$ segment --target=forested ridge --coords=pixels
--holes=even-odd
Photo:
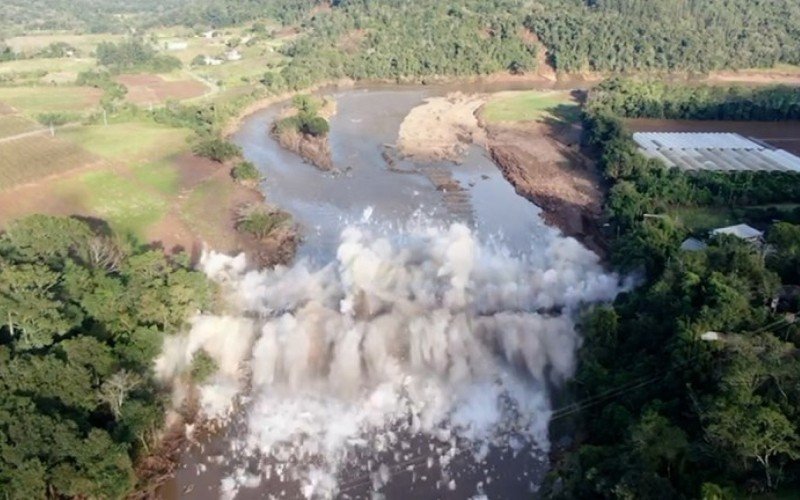
[[[688,175],[640,155],[621,119],[628,116],[661,116],[666,108],[676,118],[740,116],[754,102],[778,102],[797,92],[788,88],[718,90],[704,87],[663,87],[661,83],[612,80],[592,91],[586,108],[585,124],[589,142],[601,151],[600,165],[611,188],[606,206],[613,245],[612,260],[617,268],[644,274],[643,285],[619,297],[613,305],[594,309],[579,324],[585,342],[579,353],[579,369],[571,385],[578,403],[567,408],[577,416],[579,442],[556,466],[544,489],[546,498],[688,498],[725,499],[774,490],[796,492],[800,484],[800,326],[794,320],[800,306],[797,291],[800,286],[800,226],[796,211],[784,221],[766,220],[766,248],[731,237],[712,237],[706,250],[689,252],[678,249],[690,231],[670,213],[677,207],[719,207],[800,201],[800,179],[797,174],[745,173]],[[792,116],[792,106],[785,106],[760,119],[784,119]],[[724,108],[720,106],[719,95],[726,95]]]
[[[121,2],[117,0],[83,0],[67,2],[9,0],[0,14],[0,31],[13,32],[28,29],[69,29],[124,32],[158,24],[179,23],[196,28],[219,28],[271,18],[300,29],[301,36],[282,50],[293,59],[277,74],[270,72],[267,81],[275,88],[301,88],[312,82],[343,77],[359,79],[422,79],[437,76],[463,76],[507,71],[514,73],[536,70],[537,61],[546,60],[559,72],[607,71],[612,72],[668,71],[700,73],[727,68],[771,67],[779,63],[800,64],[800,4],[792,0],[679,0],[664,2],[645,0],[391,0],[169,0],[162,2]]]
[[[558,71],[570,73],[587,71],[636,72],[650,71],[703,73],[724,68],[771,67],[779,63],[800,64],[800,4],[791,0],[756,2],[749,0],[678,0],[670,3],[645,0],[538,0],[531,2],[516,0],[458,0],[446,3],[429,0],[339,0],[330,9],[309,12],[302,24],[308,33],[283,50],[293,58],[277,77],[271,75],[268,82],[298,89],[313,81],[342,77],[361,78],[421,79],[436,76],[488,74],[498,72],[522,73],[537,69],[537,61],[546,60]],[[292,9],[290,19],[297,18],[297,11]],[[271,2],[277,12],[283,9]]]
[[[135,249],[107,231],[94,229],[80,220],[35,215],[12,224],[0,238],[0,498],[27,499],[50,497],[119,498],[130,492],[136,482],[132,463],[152,445],[163,424],[164,395],[153,379],[153,360],[160,353],[163,336],[175,333],[192,313],[209,305],[212,293],[204,275],[166,257],[161,250]]]

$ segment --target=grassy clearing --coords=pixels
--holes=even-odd
[[[696,233],[705,232],[717,228],[733,225],[741,222],[741,220],[737,220],[732,210],[722,207],[696,207],[694,208],[677,208],[672,211],[671,215],[678,220],[691,232]]]
[[[168,203],[161,197],[145,189],[127,177],[110,170],[90,172],[62,181],[58,188],[60,195],[78,200],[88,210],[109,222],[113,229],[121,234],[129,234],[143,241],[148,227],[160,220],[167,213]]]
[[[220,182],[215,179],[209,179],[196,187],[191,193],[181,209],[181,217],[193,231],[210,241],[216,241],[219,229],[228,226],[230,215],[224,210],[208,210],[212,206],[227,206],[229,200],[233,193],[234,186],[232,183]]]
[[[25,59],[5,62],[0,65],[0,75],[5,75],[40,72],[49,74],[52,73],[69,73],[77,76],[77,73],[91,69],[96,66],[96,60],[89,58],[84,58],[76,59],[70,58],[66,59]]]
[[[0,190],[31,182],[37,181],[45,177],[61,173],[97,162],[98,159],[83,149],[69,142],[43,135],[39,135],[4,142],[0,142]]]
[[[98,155],[111,159],[131,164],[158,161],[179,153],[188,149],[187,138],[189,134],[189,130],[171,128],[148,122],[131,122],[108,125],[97,125],[63,130],[62,137],[73,142]]]
[[[532,91],[510,93],[504,93],[488,102],[483,108],[483,117],[490,122],[544,121],[554,119],[559,121],[572,122],[579,118],[579,107],[568,92],[554,91],[548,92]]]
[[[0,139],[14,136],[20,134],[33,131],[42,128],[36,123],[23,117],[15,115],[0,115]]]
[[[780,219],[789,216],[800,207],[800,204],[775,204],[773,205],[757,205],[732,208],[720,207],[682,207],[671,210],[669,215],[681,222],[691,233],[703,233],[713,229],[744,223],[757,225],[770,220],[773,216]]]
[[[102,90],[85,87],[69,87],[42,86],[38,87],[0,87],[0,100],[14,107],[27,116],[34,117],[42,113],[59,112],[83,112],[97,107],[102,96]]]
[[[177,195],[179,191],[180,176],[178,171],[172,161],[168,160],[162,160],[160,161],[138,165],[133,168],[133,173],[138,181],[166,195]]]
[[[46,47],[52,43],[62,42],[67,43],[77,49],[84,55],[93,51],[100,42],[107,41],[119,41],[124,39],[124,35],[99,34],[90,34],[78,35],[70,33],[41,33],[15,37],[6,40],[7,45],[17,52],[22,52],[28,55],[31,55]]]

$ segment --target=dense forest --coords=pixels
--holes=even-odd
[[[645,284],[620,296],[613,306],[598,308],[587,314],[579,325],[586,341],[580,352],[580,366],[572,385],[577,402],[556,415],[556,420],[571,414],[577,415],[580,441],[556,467],[545,488],[545,496],[559,498],[684,498],[726,499],[771,490],[796,491],[800,482],[800,350],[800,326],[793,321],[798,308],[800,225],[769,220],[765,248],[730,237],[714,237],[706,250],[694,252],[678,250],[688,231],[664,209],[677,206],[717,206],[731,204],[728,191],[761,204],[800,200],[798,175],[748,174],[746,181],[724,174],[688,175],[640,155],[618,115],[648,116],[638,105],[658,84],[614,80],[603,84],[590,95],[585,120],[589,141],[601,151],[601,166],[611,187],[607,207],[613,244],[613,260],[619,268],[644,272]],[[667,108],[693,95],[685,118],[719,113],[718,93],[727,95],[728,108],[735,114],[751,100],[766,102],[791,94],[790,89],[722,90],[674,87],[662,104]],[[779,119],[792,113],[789,106],[769,118]],[[646,106],[655,116],[662,112],[661,106]]]
[[[301,88],[312,82],[343,77],[393,79],[531,71],[543,59],[560,72],[605,71],[678,71],[702,73],[721,68],[770,67],[778,63],[800,64],[800,4],[792,0],[679,0],[668,2],[641,0],[455,0],[448,2],[429,0],[178,0],[126,2],[120,0],[34,1],[8,0],[0,13],[0,33],[10,34],[33,29],[128,32],[157,24],[182,24],[193,27],[226,27],[268,18],[300,28],[303,35],[283,50],[294,59],[277,75],[270,73],[267,82],[277,88]]]
[[[539,0],[531,12],[526,13],[525,25],[537,34],[548,49],[551,61],[558,70],[569,72],[591,70],[619,72],[657,70],[705,72],[725,68],[771,67],[778,62],[800,64],[800,4],[793,0],[754,1],[750,0],[684,0],[662,1],[640,0]]]
[[[23,499],[51,497],[120,498],[135,486],[133,460],[146,451],[163,425],[164,402],[152,376],[153,360],[159,354],[163,336],[176,332],[191,313],[208,306],[212,293],[205,276],[174,260],[168,260],[161,250],[138,250],[102,228],[95,229],[81,220],[35,215],[12,224],[0,239],[0,430],[0,498]]]

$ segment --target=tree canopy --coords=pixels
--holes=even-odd
[[[190,314],[209,305],[211,290],[204,276],[167,259],[162,251],[131,248],[112,234],[75,219],[36,215],[14,222],[0,239],[0,496],[7,498],[41,498],[47,495],[104,498],[120,498],[136,485],[132,463],[162,424],[164,402],[152,375],[152,364],[161,347],[162,338],[177,331]]]

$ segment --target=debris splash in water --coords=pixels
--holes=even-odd
[[[502,248],[480,243],[468,227],[457,223],[449,227],[417,227],[387,235],[360,226],[344,229],[335,260],[322,266],[306,261],[268,271],[246,271],[243,260],[209,252],[201,261],[208,275],[222,284],[236,313],[226,317],[199,316],[187,334],[168,339],[156,370],[166,381],[186,368],[197,350],[205,349],[221,367],[201,391],[201,407],[208,418],[226,418],[237,401],[241,408],[236,417],[243,428],[230,445],[235,455],[249,462],[222,483],[223,495],[233,497],[240,487],[256,484],[273,474],[289,474],[306,497],[332,496],[340,492],[339,473],[353,463],[381,455],[411,448],[406,440],[418,436],[446,445],[436,457],[443,471],[458,450],[469,450],[479,462],[492,446],[530,446],[543,452],[548,449],[547,431],[550,409],[547,387],[572,375],[579,339],[574,330],[574,316],[584,304],[613,299],[619,290],[619,278],[604,272],[595,255],[573,240],[555,235],[522,257],[514,257]],[[370,478],[376,492],[391,479],[388,468],[377,463]],[[456,482],[445,477],[444,486],[454,490]],[[254,478],[252,463],[258,461]]]

